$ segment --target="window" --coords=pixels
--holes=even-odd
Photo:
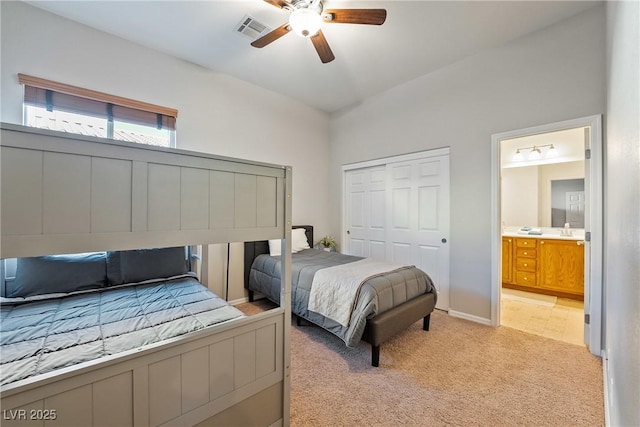
[[[25,86],[24,103],[24,124],[28,126],[104,138],[168,147],[175,147],[175,126],[177,115],[177,110],[120,97],[25,75],[19,73],[19,82]]]

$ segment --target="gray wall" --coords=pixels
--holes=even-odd
[[[640,426],[640,294],[640,76],[640,3],[636,1],[607,2],[607,83],[605,191],[605,323],[605,344],[608,370],[609,418],[612,426]]]
[[[340,175],[341,165],[372,159],[446,146],[451,147],[451,270],[450,281],[451,309],[484,319],[490,319],[491,282],[490,278],[491,258],[491,134],[580,117],[603,113],[605,108],[605,15],[603,6],[597,6],[577,16],[494,49],[486,51],[397,87],[371,99],[352,109],[334,114],[332,118],[331,147],[331,192],[334,206],[342,206]],[[332,218],[334,235],[340,235],[341,210],[336,210]],[[416,40],[416,44],[433,41]]]

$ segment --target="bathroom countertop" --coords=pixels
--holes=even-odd
[[[502,233],[502,237],[514,237],[527,238],[548,239],[569,240],[580,241],[584,241],[584,235],[579,235],[565,236],[558,234],[546,233],[539,235],[530,235],[523,232],[522,233],[516,232],[511,232],[507,231]]]

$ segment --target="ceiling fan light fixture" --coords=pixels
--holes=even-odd
[[[315,11],[308,8],[301,8],[293,11],[290,16],[289,20],[289,24],[294,32],[299,35],[306,38],[315,36],[318,32],[320,30],[322,19],[321,15]]]

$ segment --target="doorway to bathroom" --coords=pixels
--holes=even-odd
[[[592,353],[600,355],[601,306],[602,208],[601,128],[600,115],[497,134],[492,136],[493,196],[493,217],[494,221],[492,269],[492,324],[512,327],[543,336],[576,344],[586,344]]]

